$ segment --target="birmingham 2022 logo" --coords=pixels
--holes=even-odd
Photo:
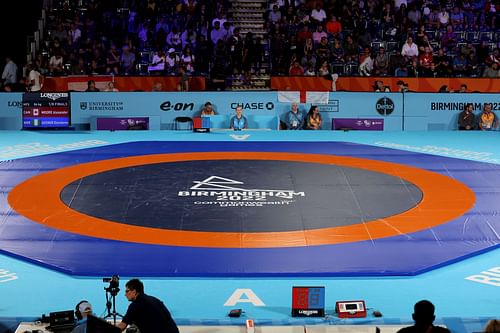
[[[296,192],[292,190],[246,189],[241,187],[245,183],[239,181],[217,176],[211,176],[201,181],[193,181],[194,185],[190,187],[188,191],[178,191],[178,197],[190,197],[199,199],[193,202],[196,205],[216,205],[222,207],[239,207],[244,206],[261,207],[269,205],[288,205],[294,202],[297,197],[304,197],[306,192]]]

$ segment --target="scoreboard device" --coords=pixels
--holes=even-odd
[[[336,302],[336,308],[335,308],[339,318],[363,318],[367,316],[366,308],[364,300],[357,300],[355,301],[340,301]]]
[[[65,92],[57,93],[52,93],[32,92],[32,93],[23,93],[23,129],[48,129],[67,128],[71,125],[70,118],[70,104],[69,93]]]
[[[325,317],[325,287],[304,287],[294,286],[292,289],[292,317]]]

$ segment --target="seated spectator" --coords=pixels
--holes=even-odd
[[[437,7],[434,7],[431,12],[429,16],[429,19],[428,24],[430,28],[435,29],[439,29],[441,24],[440,21],[440,13]]]
[[[404,92],[409,92],[409,89],[408,84],[401,80],[399,80],[398,82],[397,80],[398,91],[401,92],[406,93]]]
[[[289,69],[289,75],[292,76],[303,76],[304,74],[304,70],[297,60],[295,60],[292,64]]]
[[[498,78],[500,77],[500,73],[499,66],[497,63],[493,63],[484,70],[483,75],[484,78]]]
[[[418,77],[421,75],[420,70],[420,68],[417,60],[413,59],[408,63],[407,70],[407,76],[410,77]]]
[[[474,130],[476,126],[476,122],[474,113],[473,112],[473,104],[471,103],[467,103],[464,109],[459,115],[458,121],[459,129],[460,130]]]
[[[455,75],[460,76],[464,76],[468,75],[468,64],[467,60],[463,54],[459,54],[461,55],[456,56],[453,61],[453,71]]]
[[[421,13],[419,9],[417,9],[417,5],[414,3],[413,2],[408,13],[408,19],[412,27],[417,27],[421,21],[422,18]]]
[[[89,69],[83,57],[79,57],[78,61],[72,61],[70,72],[71,75],[85,75],[89,74]]]
[[[441,37],[441,47],[442,47],[446,50],[452,50],[456,45],[456,38],[452,25],[447,25],[446,30],[446,31]]]
[[[446,7],[443,6],[440,11],[438,15],[440,27],[444,27],[448,25],[450,21],[449,13],[447,12]]]
[[[120,64],[120,53],[114,44],[112,44],[109,51],[108,52],[106,58],[106,74],[112,74],[117,75],[119,74]]]
[[[211,102],[207,101],[204,105],[201,111],[200,117],[201,116],[211,116],[216,114],[214,110]]]
[[[318,25],[317,29],[312,35],[313,40],[315,44],[317,44],[321,42],[322,38],[327,38],[328,40],[328,36],[327,34],[323,29],[322,25]]]
[[[442,85],[438,91],[438,93],[450,93],[449,87],[447,85],[443,85],[443,87]]]
[[[53,75],[60,75],[64,74],[64,70],[63,68],[64,64],[64,60],[62,55],[59,51],[50,58],[49,63],[49,73]]]
[[[358,58],[359,64],[360,64],[364,62],[366,58],[370,57],[371,53],[372,53],[370,47],[364,47],[363,50],[363,52],[359,54],[359,60]]]
[[[455,92],[460,93],[467,93],[468,91],[467,92],[468,86],[465,84],[461,84],[460,88]]]
[[[317,46],[316,51],[317,59],[319,62],[328,61],[330,60],[331,52],[330,46],[326,37],[322,37],[320,44]]]
[[[321,3],[317,2],[315,8],[311,11],[311,15],[310,16],[313,22],[319,25],[321,25],[326,18],[327,17],[325,12],[322,7]]]
[[[431,70],[431,66],[433,63],[433,57],[432,52],[429,47],[424,48],[424,53],[421,53],[419,57],[419,62],[420,72],[426,77],[430,77],[433,75],[430,75]]]
[[[498,119],[496,115],[492,110],[492,106],[491,103],[484,103],[483,109],[482,113],[479,116],[479,126],[480,130],[487,131],[491,130],[499,128],[498,127]]]
[[[89,92],[97,92],[101,91],[96,87],[96,84],[94,80],[89,80],[87,83],[88,86],[86,90],[84,91]]]
[[[167,73],[172,74],[174,74],[177,70],[177,66],[179,65],[180,59],[176,52],[175,48],[170,48],[165,59],[165,63],[166,65],[165,69]]]
[[[306,25],[304,25],[297,35],[297,42],[301,43],[305,43],[305,41],[309,38],[313,39],[312,38],[312,33],[313,32],[309,31],[309,27]]]
[[[115,87],[115,83],[113,81],[110,81],[109,83],[108,81],[107,88],[103,91],[108,92],[118,92],[119,90]]]
[[[365,58],[361,64],[359,66],[359,74],[362,76],[371,76],[373,72],[374,60],[375,56],[374,54],[370,54],[369,56]]]
[[[332,47],[331,56],[333,62],[338,62],[342,63],[345,62],[345,53],[343,48],[339,39],[335,39],[333,49]]]
[[[164,71],[165,69],[165,62],[166,60],[165,55],[163,51],[158,51],[153,55],[152,62],[148,67],[148,69],[149,73],[153,74],[158,73],[158,74]]]
[[[414,325],[400,329],[397,333],[451,333],[448,329],[441,327],[432,325],[435,319],[435,313],[434,315],[435,307],[431,302],[426,300],[418,301],[414,306],[414,313],[411,315],[415,323]]]
[[[300,63],[303,68],[305,68],[309,65],[307,64],[311,64],[315,67],[316,67],[317,61],[316,56],[311,52],[307,52],[302,58]]]
[[[407,39],[406,43],[404,44],[402,48],[401,55],[408,61],[413,58],[414,58],[418,57],[419,53],[417,45],[413,43],[413,39],[410,35]]]
[[[390,92],[390,88],[389,87],[384,85],[383,81],[378,80],[376,81],[375,82],[373,88],[374,92]]]
[[[327,21],[326,28],[326,32],[334,36],[334,37],[338,36],[339,33],[342,32],[342,25],[338,20],[337,22],[337,17],[334,15],[333,14],[328,22]]]
[[[316,76],[316,73],[315,66],[310,63],[306,66],[306,68],[304,72],[304,76]]]
[[[230,120],[230,128],[236,131],[249,128],[248,127],[248,123],[247,119],[244,115],[243,117],[242,111],[243,111],[241,106],[237,106],[235,112],[237,113]]]
[[[182,41],[181,34],[178,30],[178,28],[174,26],[167,36],[166,42],[167,42],[168,47],[173,48],[177,51],[181,51],[182,47]]]
[[[484,332],[487,333],[500,333],[500,320],[489,320],[486,325],[484,329]]]
[[[287,129],[292,130],[302,130],[304,126],[304,121],[305,121],[303,113],[299,110],[298,103],[294,102],[291,109],[287,114],[286,121]]]
[[[322,125],[322,119],[321,115],[317,106],[313,105],[312,105],[307,115],[306,125],[306,129],[311,130],[320,130]]]
[[[500,50],[499,48],[495,48],[492,53],[488,55],[484,61],[487,65],[490,65],[494,63],[500,64]]]
[[[314,53],[315,51],[314,43],[312,38],[307,38],[305,41],[303,49],[303,54],[305,55],[309,53]],[[319,41],[318,42],[319,44]]]
[[[280,13],[279,6],[275,4],[273,7],[271,12],[269,12],[268,18],[270,22],[274,24],[280,22],[282,18],[281,11]]]
[[[318,70],[318,75],[321,76],[326,76],[330,74],[330,67],[327,61],[324,61],[321,65],[319,69]]]
[[[443,48],[439,48],[437,56],[433,57],[435,65],[436,65],[437,76],[442,77],[448,77],[453,73],[449,58],[449,57],[445,55],[444,50]]]
[[[184,48],[182,53],[180,57],[180,63],[184,66],[185,66],[187,73],[192,74],[195,70],[194,65],[195,61],[195,57],[192,53],[191,46],[187,44]]]
[[[388,75],[389,71],[389,56],[385,53],[385,49],[384,47],[380,47],[377,56],[375,57],[374,64],[374,74],[377,75]]]
[[[460,7],[456,6],[453,9],[453,11],[450,17],[451,23],[455,29],[461,30],[463,28],[464,22],[464,16],[462,11]]]
[[[347,35],[345,39],[345,42],[343,48],[345,52],[345,58],[346,62],[357,62],[358,60],[359,48],[358,44],[354,41],[351,35]]]

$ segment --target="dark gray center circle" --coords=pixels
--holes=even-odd
[[[210,160],[149,164],[112,170],[84,177],[66,186],[61,193],[61,200],[72,209],[97,218],[137,226],[176,230],[222,232],[279,232],[317,229],[358,224],[399,214],[417,205],[422,200],[422,192],[414,185],[400,178],[381,173],[356,168],[305,162],[261,160]]]

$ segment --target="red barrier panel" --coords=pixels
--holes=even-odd
[[[177,91],[177,85],[180,81],[181,77],[169,76],[115,76],[114,78],[111,76],[70,76],[66,77],[46,77],[44,83],[43,91],[64,91],[73,90],[84,91],[87,85],[87,81],[92,80],[96,81],[97,87],[102,91],[104,90],[106,83],[114,79],[115,87],[122,92],[127,92],[140,90],[143,91],[151,91],[154,84],[161,83],[162,87],[162,91]],[[189,91],[205,91],[205,77],[189,77]]]
[[[390,87],[391,91],[398,91],[397,82],[401,80],[408,84],[409,90],[419,92],[437,92],[441,86],[446,85],[452,90],[458,90],[462,84],[466,83],[469,92],[477,91],[484,92],[496,93],[500,91],[500,79],[466,78],[417,78],[395,77],[339,77],[336,83],[337,91],[361,91],[368,92],[373,91],[374,81],[379,80],[383,81],[385,85]],[[331,81],[320,77],[272,77],[271,82],[271,87],[275,90],[286,90],[323,91],[327,91],[331,90]]]

